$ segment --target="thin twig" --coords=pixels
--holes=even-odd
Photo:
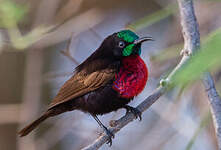
[[[67,46],[65,50],[61,50],[60,52],[75,64],[78,65],[79,65],[79,62],[72,56],[70,52],[71,44],[72,40],[74,36],[72,34],[72,36],[68,41],[68,42]]]
[[[181,16],[181,21],[183,30],[184,42],[184,48],[186,52],[184,53],[190,54],[196,51],[200,45],[200,37],[198,27],[198,25],[194,11],[193,4],[192,0],[178,0]],[[217,138],[219,149],[220,150],[221,150],[221,99],[216,90],[214,82],[212,77],[210,73],[206,72],[203,76],[202,80],[205,88],[208,95],[208,100],[210,104],[210,109],[212,114],[215,127],[216,130],[215,130]]]
[[[210,105],[210,110],[212,114],[214,124],[215,128],[219,150],[221,150],[221,99],[216,90],[214,82],[212,77],[209,72],[205,73],[203,79],[203,83],[207,92],[208,96],[208,100]]]
[[[157,87],[156,91],[147,98],[140,104],[136,107],[139,111],[143,112],[149,108],[152,104],[156,102],[156,100],[158,100],[160,96],[164,94],[166,90],[166,87],[162,87],[162,86],[158,88]],[[116,133],[122,128],[135,119],[135,116],[131,113],[129,113],[127,114],[118,120],[110,122],[111,126],[115,126],[114,127],[110,127],[109,129],[112,133]],[[103,133],[103,134],[90,145],[82,149],[85,150],[96,150],[102,146],[102,145],[108,141],[108,137],[107,135]]]
[[[93,33],[97,40],[100,40],[98,41],[102,40],[102,38],[93,28],[88,29]]]

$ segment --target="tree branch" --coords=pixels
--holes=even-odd
[[[209,72],[205,73],[203,79],[203,83],[208,95],[208,99],[210,106],[210,110],[212,115],[215,128],[219,150],[221,150],[221,99],[216,90],[215,85],[213,79],[210,74],[211,73],[207,73]]]
[[[181,21],[183,30],[184,42],[184,54],[191,54],[195,52],[198,48],[200,45],[200,37],[198,27],[198,25],[194,11],[193,4],[192,0],[178,0],[181,16]],[[216,90],[214,82],[212,77],[210,73],[206,72],[203,76],[202,80],[205,88],[208,95],[208,100],[210,104],[210,109],[212,114],[215,127],[215,130],[217,138],[219,149],[221,149],[221,99]]]
[[[142,112],[146,110],[162,96],[167,91],[168,87],[170,84],[173,77],[186,63],[190,59],[193,52],[197,51],[200,45],[200,36],[198,28],[198,25],[194,11],[193,4],[192,0],[178,0],[181,17],[181,22],[183,30],[184,44],[184,49],[180,52],[183,56],[180,62],[174,69],[166,79],[161,81],[160,87],[156,89],[154,93],[152,94],[141,103],[136,108]],[[209,73],[206,73],[203,79],[206,88],[209,96],[209,100],[211,105],[211,109],[216,127],[216,131],[219,145],[221,145],[221,112],[221,101],[216,91],[212,78]],[[135,119],[135,117],[132,113],[128,113],[117,121],[113,121],[109,124],[112,126],[108,129],[114,133],[116,133],[122,128]],[[109,140],[108,139],[107,135],[103,134],[98,138],[92,144],[82,149],[85,150],[95,150],[99,148],[105,143]]]
[[[73,37],[73,33],[71,37],[68,41],[67,46],[65,50],[62,50],[60,51],[61,53],[62,54],[68,58],[70,60],[76,65],[79,65],[79,62],[72,56],[70,51],[71,47],[71,43],[74,36]]]
[[[160,86],[160,87],[156,89],[156,91],[147,98],[140,104],[136,107],[139,111],[143,112],[148,109],[151,105],[157,101],[161,95],[163,95],[166,91],[166,87]],[[118,120],[110,122],[111,127],[109,129],[112,133],[116,133],[122,128],[135,119],[135,116],[131,113],[129,113],[127,114]],[[102,145],[108,141],[108,137],[107,135],[103,133],[103,134],[90,145],[82,149],[85,150],[96,150],[102,146]]]

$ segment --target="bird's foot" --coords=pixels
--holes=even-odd
[[[112,144],[112,138],[114,138],[115,137],[113,133],[109,130],[108,131],[107,127],[104,126],[104,131],[108,137],[108,140],[106,144],[109,144],[110,147]]]
[[[93,118],[96,120],[99,125],[104,131],[108,137],[107,145],[108,143],[110,147],[112,144],[112,138],[114,138],[114,134],[109,130],[108,130],[106,126],[104,126],[100,120],[99,120],[97,116],[92,114]]]
[[[128,105],[127,105],[123,108],[125,108],[127,112],[126,113],[130,112],[134,114],[137,120],[138,116],[139,117],[139,121],[143,120],[142,119],[142,112],[141,112],[136,108],[132,107]]]

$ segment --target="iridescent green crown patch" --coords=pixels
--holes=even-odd
[[[117,33],[119,34],[117,34],[119,38],[121,38],[127,42],[133,42],[135,40],[139,38],[135,33],[129,30],[123,30],[119,32]]]

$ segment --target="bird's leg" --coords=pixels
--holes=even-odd
[[[142,113],[136,108],[132,107],[128,105],[125,105],[124,108],[126,109],[126,113],[130,112],[134,114],[137,119],[139,117],[140,122],[142,119]]]
[[[112,144],[112,138],[114,138],[114,134],[110,131],[108,130],[106,126],[103,125],[101,121],[100,121],[96,115],[92,115],[95,120],[96,120],[99,125],[104,131],[108,136],[109,139],[108,140],[107,145],[108,143],[110,147]]]

